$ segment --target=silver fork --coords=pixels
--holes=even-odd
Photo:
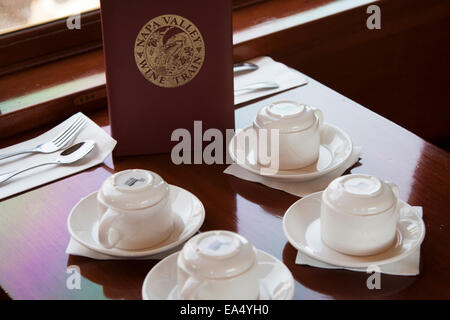
[[[30,153],[44,153],[46,154],[55,152],[61,149],[69,143],[82,128],[86,121],[87,120],[81,115],[75,119],[66,129],[53,139],[51,141],[38,145],[33,148],[25,150],[17,151],[1,155],[0,156],[0,160],[4,159],[21,154]]]

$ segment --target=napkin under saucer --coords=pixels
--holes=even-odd
[[[358,162],[360,157],[362,148],[358,146],[354,146],[351,154],[343,164],[332,171],[312,180],[298,182],[284,181],[273,179],[269,177],[258,175],[247,170],[235,163],[229,166],[225,169],[224,173],[229,174],[241,179],[259,183],[275,189],[281,190],[297,196],[302,197],[315,192],[320,191],[325,189],[331,181],[340,176],[348,169]]]
[[[420,248],[418,248],[410,255],[399,261],[378,266],[381,273],[386,274],[404,276],[415,276],[420,274]],[[308,266],[326,269],[341,269],[359,272],[366,272],[369,270],[366,268],[344,268],[342,267],[324,263],[317,260],[299,252],[298,251],[296,258],[295,263],[299,265],[306,265]]]
[[[108,255],[95,251],[84,246],[72,238],[71,238],[67,247],[65,251],[65,254],[85,257],[97,260],[128,260],[131,258],[125,257],[121,257]],[[167,251],[152,255],[144,257],[133,258],[139,260],[160,260],[182,249],[183,244],[182,244]]]

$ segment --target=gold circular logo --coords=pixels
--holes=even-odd
[[[192,80],[199,72],[203,64],[205,56],[205,45],[201,34],[199,30],[192,22],[185,18],[177,15],[168,14],[159,16],[152,19],[141,29],[136,39],[134,51],[136,63],[141,73],[147,80],[156,85],[162,87],[171,88],[181,86]]]

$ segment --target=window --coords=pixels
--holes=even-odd
[[[0,0],[0,34],[3,34],[20,30],[57,20],[77,14],[99,9],[99,0]]]

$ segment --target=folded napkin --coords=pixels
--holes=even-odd
[[[258,175],[247,170],[236,164],[231,165],[225,169],[224,173],[229,174],[248,181],[257,182],[272,188],[284,191],[297,196],[302,197],[312,193],[320,191],[325,189],[331,181],[340,176],[348,169],[354,165],[359,159],[362,147],[353,147],[353,151],[349,158],[344,164],[332,171],[318,178],[311,180],[302,182],[286,181],[278,180],[268,177]]]
[[[234,77],[234,87],[235,89],[243,88],[250,84],[261,82],[276,82],[280,87],[276,89],[272,89],[256,91],[235,92],[234,103],[237,105],[252,100],[279,92],[292,88],[307,84],[307,79],[297,71],[293,70],[281,63],[275,61],[269,57],[259,57],[245,62],[255,63],[259,67],[257,70],[246,73],[239,74]]]
[[[97,143],[95,149],[85,158],[74,164],[68,165],[47,165],[24,172],[12,178],[0,186],[0,200],[10,196],[44,184],[76,173],[102,163],[115,147],[116,141],[112,138],[100,127],[82,113],[77,113],[62,123],[38,137],[0,150],[0,154],[23,150],[32,148],[42,143],[48,142],[62,132],[80,115],[86,118],[86,122],[84,126],[71,143],[71,145],[86,140],[93,140]],[[51,154],[27,154],[19,155],[6,159],[0,160],[0,172],[7,172],[28,167],[34,165],[45,162],[51,162],[58,156],[60,152],[56,152]]]
[[[420,247],[413,252],[402,260],[378,266],[381,273],[393,275],[410,276],[414,276],[420,273],[419,266],[420,268]],[[296,264],[309,266],[327,269],[343,269],[352,271],[363,272],[367,272],[367,268],[347,268],[333,265],[318,261],[300,252],[298,252],[296,259]],[[421,218],[423,214],[423,210],[421,206],[413,207],[418,213]]]
[[[156,254],[151,256],[134,258],[113,256],[107,255],[90,249],[77,242],[77,241],[71,238],[65,252],[70,255],[82,256],[98,260],[161,260],[173,253],[181,250],[184,244],[184,243],[178,246],[167,251]]]

